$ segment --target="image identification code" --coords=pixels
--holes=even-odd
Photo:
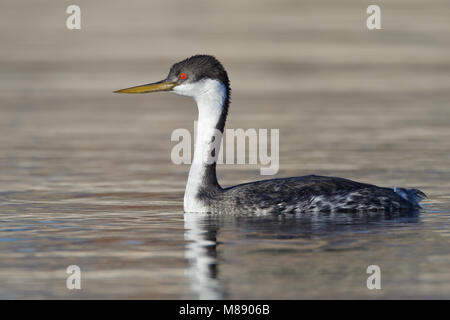
[[[229,304],[231,305],[224,304],[222,308],[218,307],[209,306],[195,306],[187,304],[184,306],[180,307],[179,314],[182,315],[199,315],[209,317],[216,313],[221,313],[225,315],[266,315],[270,314],[270,305],[255,305],[233,304]]]

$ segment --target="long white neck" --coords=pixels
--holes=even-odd
[[[221,119],[227,94],[227,90],[224,84],[218,80],[206,79],[195,83],[182,85],[175,88],[174,91],[179,94],[193,96],[197,104],[198,110],[198,117],[196,133],[196,138],[193,161],[190,170],[184,197],[184,212],[208,212],[208,206],[201,198],[202,191],[212,191],[201,189],[216,188],[220,188],[216,180],[215,167],[215,163],[219,152],[222,132],[216,128]]]

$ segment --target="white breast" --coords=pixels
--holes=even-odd
[[[176,94],[191,96],[195,99],[198,109],[197,134],[193,161],[190,170],[184,198],[184,212],[208,212],[208,207],[198,199],[197,195],[203,183],[205,174],[205,167],[210,161],[210,155],[213,148],[216,147],[216,154],[220,153],[216,143],[212,143],[213,137],[216,133],[216,126],[221,116],[226,96],[226,88],[224,84],[217,80],[206,79],[193,83],[187,83],[176,86],[173,90]]]

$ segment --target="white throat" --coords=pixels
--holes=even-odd
[[[220,132],[216,128],[222,114],[227,92],[226,86],[221,81],[209,79],[205,79],[194,83],[187,83],[176,86],[173,90],[176,94],[191,96],[195,99],[198,109],[198,116],[194,154],[193,161],[190,170],[184,197],[184,212],[209,212],[208,208],[206,204],[200,200],[197,196],[205,180],[206,169],[208,165],[215,161],[219,152],[221,136]],[[214,149],[215,158],[210,155]]]

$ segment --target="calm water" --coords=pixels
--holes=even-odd
[[[234,0],[211,5],[203,1],[142,2],[78,1],[84,18],[82,31],[68,31],[65,27],[65,5],[46,0],[30,2],[3,0],[1,14],[0,87],[0,298],[136,298],[140,299],[219,298],[241,299],[250,298],[450,298],[450,38],[448,1],[397,1],[383,4],[383,31],[371,33],[365,29],[365,6],[358,1],[259,1],[257,5]],[[173,62],[199,52],[217,55],[228,69],[234,93],[227,128],[280,128],[280,177],[311,174],[338,176],[384,186],[416,187],[430,196],[420,213],[401,216],[315,215],[250,218],[218,217],[182,214],[182,199],[189,166],[177,166],[170,161],[172,131],[177,128],[192,129],[196,111],[191,99],[165,94],[130,96],[111,94],[116,89],[162,79]],[[258,166],[221,165],[218,176],[223,186],[261,179]],[[81,291],[66,289],[66,267],[78,264],[82,275]],[[382,290],[367,290],[368,265],[380,266]]]
[[[45,193],[30,194],[2,193],[0,242],[1,248],[1,298],[232,298],[236,299],[255,298],[398,298],[449,298],[449,265],[450,261],[449,236],[449,206],[436,201],[419,214],[406,214],[402,216],[365,216],[351,215],[289,216],[248,218],[184,215],[168,200],[169,196],[105,194],[62,194],[53,197]],[[66,267],[73,264],[80,266],[82,273],[82,290],[70,291],[65,288]],[[373,264],[379,265],[382,272],[382,291],[371,291],[366,288],[366,267]]]

